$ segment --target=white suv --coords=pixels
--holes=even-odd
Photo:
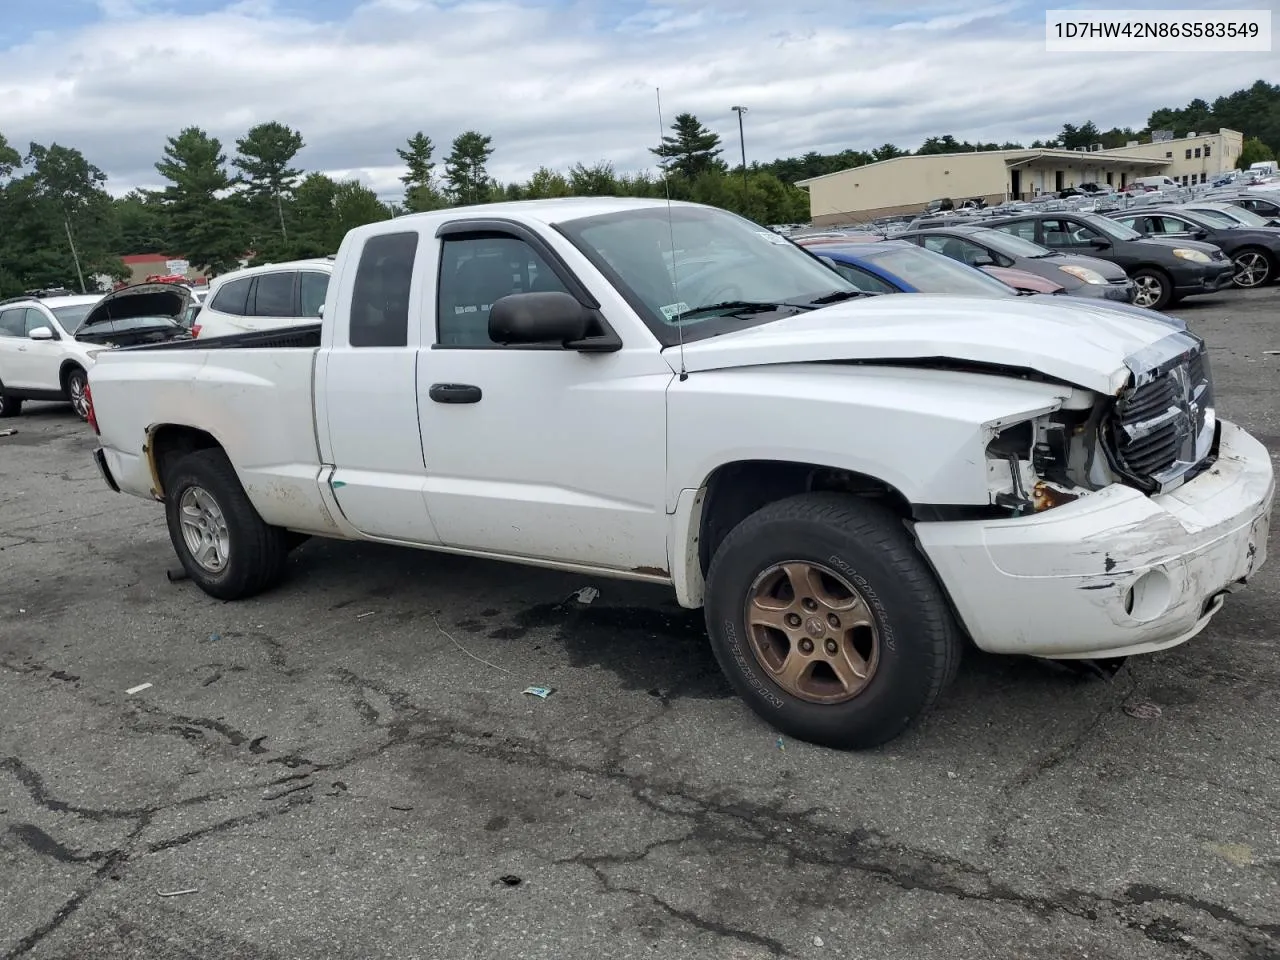
[[[191,329],[193,336],[200,338],[218,337],[318,322],[333,268],[332,258],[319,258],[252,267],[228,273],[212,281],[208,293]]]
[[[25,400],[70,402],[81,419],[87,419],[88,404],[85,392],[87,376],[97,354],[116,347],[190,338],[178,320],[191,301],[190,288],[175,284],[144,283],[122,288],[105,295],[60,295],[63,291],[49,291],[0,301],[0,417],[18,416]]]
[[[0,302],[0,418],[19,415],[24,400],[70,401],[82,419],[87,413],[84,390],[96,345],[78,342],[72,335],[90,310],[103,296],[93,295],[13,298]]]

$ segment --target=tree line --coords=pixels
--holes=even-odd
[[[305,143],[301,133],[276,120],[254,126],[229,149],[216,137],[193,125],[168,138],[155,168],[166,185],[113,198],[106,190],[107,175],[71,146],[30,144],[25,155],[0,138],[0,297],[39,287],[92,288],[94,276],[127,277],[121,255],[159,253],[181,256],[212,276],[235,268],[246,256],[259,263],[332,254],[349,228],[401,215],[473,203],[574,196],[627,196],[689,200],[729,209],[766,224],[808,221],[808,197],[794,181],[911,153],[889,142],[873,149],[810,154],[743,166],[726,162],[721,138],[691,113],[680,113],[653,149],[660,172],[619,173],[608,162],[576,163],[564,172],[540,166],[525,182],[500,183],[487,172],[495,148],[491,137],[471,129],[455,137],[439,163],[433,139],[419,130],[394,152],[405,167],[403,201],[387,204],[358,180],[339,180],[318,172],[304,172],[295,162]],[[1152,129],[1212,131],[1223,125],[1247,134],[1240,166],[1272,158],[1280,142],[1280,86],[1259,82],[1209,103],[1196,99],[1183,108],[1154,110],[1144,130],[1064,124],[1058,137],[1031,143],[1031,147],[1121,146],[1132,140],[1149,141]],[[926,138],[916,155],[1021,148],[1019,143],[973,143],[948,134]]]

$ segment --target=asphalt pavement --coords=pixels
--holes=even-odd
[[[226,605],[164,575],[174,561],[160,506],[109,492],[91,464],[92,433],[63,406],[31,404],[0,443],[0,956],[8,958],[457,958],[864,958],[871,959],[1280,958],[1280,550],[1198,639],[1170,652],[1129,660],[1113,679],[1082,676],[1036,662],[971,654],[937,710],[910,733],[878,751],[847,755],[779,738],[733,697],[711,658],[699,614],[679,610],[664,590],[404,550],[312,541],[296,551],[288,583],[256,600]],[[1280,288],[1189,301],[1172,311],[1209,340],[1221,410],[1279,452]],[[600,594],[585,605],[576,592],[590,585]],[[522,692],[531,685],[553,688],[545,699]]]

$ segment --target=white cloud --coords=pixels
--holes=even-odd
[[[890,0],[792,0],[662,0],[619,9],[603,0],[571,0],[554,8],[536,8],[527,0],[371,0],[339,20],[308,20],[266,0],[244,0],[218,13],[190,15],[152,7],[152,0],[100,0],[118,13],[78,32],[67,30],[0,52],[0,129],[13,144],[56,141],[77,147],[111,175],[113,190],[157,183],[153,167],[167,136],[190,124],[208,129],[233,153],[235,139],[256,122],[278,119],[302,131],[307,145],[298,160],[308,169],[352,172],[387,196],[399,191],[395,149],[418,129],[434,138],[441,162],[453,137],[471,127],[493,136],[492,174],[503,180],[524,178],[541,163],[557,168],[609,159],[620,169],[653,168],[647,149],[658,141],[654,88],[661,85],[665,118],[689,110],[722,134],[730,161],[738,154],[734,104],[745,104],[748,159],[877,146],[887,141],[914,148],[928,135],[1024,141],[1055,134],[1064,121],[1141,126],[1152,109],[1228,92],[1274,72],[1271,55],[1143,55],[1100,59],[1095,55],[1045,54],[1042,12],[1001,2],[980,7],[959,0],[919,0],[909,6]]]

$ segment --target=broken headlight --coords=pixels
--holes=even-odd
[[[1072,501],[1109,483],[1105,458],[1098,455],[1099,445],[1098,428],[1107,403],[1090,393],[1077,390],[1072,393],[1057,411],[1015,423],[996,425],[986,448],[987,479],[991,503],[1017,516],[1042,512]]]

